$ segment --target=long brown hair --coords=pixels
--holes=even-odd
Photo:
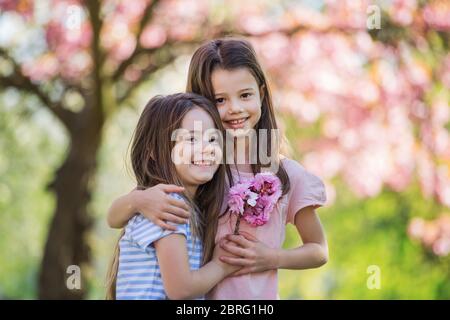
[[[280,149],[272,150],[272,138],[270,133],[272,129],[278,129],[271,95],[267,80],[257,59],[255,51],[251,44],[245,40],[230,37],[209,41],[198,48],[193,55],[189,68],[188,81],[186,91],[196,93],[206,97],[212,101],[215,101],[215,95],[212,83],[212,74],[214,70],[220,68],[226,70],[232,70],[240,68],[245,68],[249,70],[262,90],[263,99],[261,105],[261,116],[255,128],[258,133],[260,129],[265,129],[269,132],[267,142],[267,151],[270,156],[280,163],[276,174],[279,178],[283,186],[283,195],[287,194],[290,189],[290,182],[287,173],[279,159]],[[259,154],[260,150],[259,134],[257,134],[257,164],[251,164],[253,174],[260,173],[262,167]]]
[[[224,131],[217,108],[207,99],[194,93],[180,93],[167,96],[157,96],[151,99],[143,110],[134,133],[131,149],[131,162],[138,189],[145,189],[161,183],[166,184],[184,185],[176,173],[175,165],[172,159],[172,150],[176,142],[172,137],[173,131],[181,127],[184,116],[191,110],[195,108],[200,108],[208,113],[212,119],[217,129],[224,133]],[[203,247],[203,264],[211,259],[215,243],[215,238],[222,199],[221,195],[225,193],[225,167],[223,159],[216,172],[210,181],[198,187],[194,199],[190,199],[186,194],[182,194],[188,203],[199,212],[199,215],[191,214],[190,222],[193,235],[202,241]],[[107,286],[107,298],[115,300],[115,283],[117,276],[118,268],[119,246],[117,245],[108,275]]]

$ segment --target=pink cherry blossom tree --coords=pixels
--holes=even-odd
[[[107,0],[103,1],[89,1],[73,0],[63,1],[51,0],[46,2],[2,0],[0,4],[1,19],[15,20],[14,28],[19,26],[24,30],[39,30],[43,39],[30,39],[24,44],[13,38],[6,39],[0,48],[0,59],[3,67],[0,74],[0,84],[2,88],[15,88],[27,94],[36,96],[42,107],[47,109],[64,127],[69,138],[67,155],[60,167],[55,171],[54,179],[49,186],[56,196],[56,205],[44,251],[39,280],[39,299],[79,299],[85,296],[87,286],[83,282],[80,290],[68,290],[66,286],[67,269],[69,265],[87,266],[91,260],[86,237],[93,222],[88,210],[92,186],[97,168],[97,155],[102,139],[102,132],[105,124],[114,113],[130,104],[130,99],[137,88],[155,72],[171,64],[179,55],[190,51],[206,39],[220,35],[222,30],[209,20],[207,1],[146,0],[126,1]],[[40,41],[44,44],[36,51],[31,50],[35,41]],[[26,47],[26,54],[18,50],[21,45]]]

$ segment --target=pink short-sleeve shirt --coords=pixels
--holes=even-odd
[[[285,225],[288,223],[294,223],[296,213],[301,209],[310,206],[318,207],[324,205],[326,201],[325,187],[321,179],[309,172],[297,162],[293,160],[285,158],[282,163],[290,179],[291,188],[289,192],[281,198],[271,214],[270,219],[264,226],[254,227],[241,220],[240,225],[240,230],[251,234],[270,247],[275,248],[281,248],[285,237]],[[240,276],[229,277],[217,284],[207,296],[208,299],[258,300],[265,299],[278,299],[278,287],[277,270],[270,270],[265,272],[249,274]],[[233,233],[236,220],[234,215],[225,214],[220,218],[216,238],[216,243],[227,234]],[[234,183],[239,182],[239,175],[244,178],[251,178],[254,174],[240,172],[238,176],[237,170],[232,169]],[[224,197],[223,210],[226,206],[226,197]]]

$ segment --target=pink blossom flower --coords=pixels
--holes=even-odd
[[[256,175],[251,184],[252,187],[258,192],[265,194],[271,195],[280,190],[281,185],[280,181],[277,176],[276,176],[271,173],[268,172],[264,173],[260,173]]]
[[[450,252],[450,215],[443,213],[437,219],[426,221],[421,218],[413,218],[410,222],[408,228],[408,233],[411,238],[417,240],[426,248],[439,256],[447,256]]]
[[[231,213],[238,214],[242,215],[244,211],[245,200],[247,199],[250,184],[247,182],[243,182],[237,184],[230,189],[228,197],[228,203],[229,209]]]
[[[243,217],[246,222],[253,226],[259,226],[263,225],[269,221],[270,214],[282,193],[281,187],[281,183],[278,177],[271,173],[259,173],[252,179],[237,184],[230,189],[228,200],[228,204],[230,213],[239,215],[236,225],[235,232],[236,234],[238,231],[240,217]]]
[[[246,202],[249,206],[254,207],[256,205],[258,198],[259,197],[257,193],[250,191],[249,190],[247,200]]]

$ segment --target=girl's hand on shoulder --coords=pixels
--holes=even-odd
[[[142,190],[134,190],[133,193],[134,201],[136,210],[152,222],[164,229],[175,231],[176,227],[167,223],[170,222],[180,224],[186,224],[190,216],[189,206],[182,200],[176,199],[168,194],[174,192],[180,192],[184,190],[184,188],[176,185],[158,184],[158,185]]]
[[[246,232],[241,231],[239,235],[228,234],[225,239],[229,241],[221,243],[222,248],[228,253],[230,253],[237,257],[220,256],[220,260],[228,264],[244,267],[233,275],[241,275],[249,273],[261,272],[274,269],[277,269],[278,261],[278,250],[269,247],[250,234]]]

